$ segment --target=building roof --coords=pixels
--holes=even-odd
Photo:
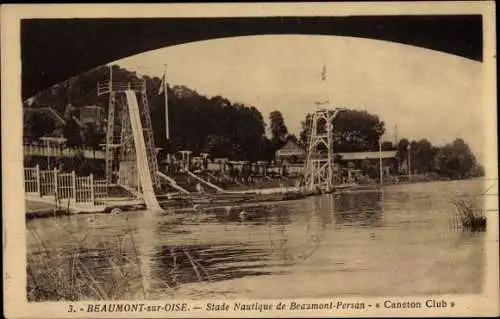
[[[39,113],[43,113],[55,120],[56,126],[58,125],[63,126],[66,124],[66,120],[63,115],[61,115],[58,111],[53,108],[49,106],[45,106],[47,107],[27,107],[23,108],[23,120],[26,121],[34,114]],[[84,124],[76,117],[72,115],[72,118],[76,123],[79,127],[83,128]]]
[[[373,152],[354,152],[342,153],[338,153],[338,155],[342,156],[342,160],[353,160],[374,159],[379,159],[379,155],[384,159],[391,158],[395,158],[397,153],[397,151],[382,151],[381,154],[377,151]]]
[[[276,156],[306,156],[306,151],[299,144],[293,141],[289,140],[283,147],[276,151]],[[343,160],[352,160],[375,159],[379,159],[379,151],[370,151],[368,152],[353,152],[337,153],[341,156]],[[384,159],[391,158],[395,158],[397,151],[382,151],[380,156]]]
[[[43,113],[49,116],[55,120],[56,124],[66,125],[65,124],[66,122],[62,115],[57,111],[51,107],[27,107],[23,108],[23,116],[25,121],[32,116],[37,113]]]
[[[292,155],[299,156],[304,156],[306,153],[304,149],[297,143],[291,140],[288,140],[286,144],[283,147],[276,151],[276,155],[279,156],[294,156]]]

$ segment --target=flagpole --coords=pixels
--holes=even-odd
[[[379,166],[380,182],[381,186],[383,183],[383,170],[382,153],[382,145],[381,136],[379,136]]]
[[[167,142],[170,138],[169,125],[168,99],[167,90],[166,71],[166,65],[165,63],[164,68],[163,83],[164,87],[164,91],[165,109],[165,118],[166,132],[166,136]]]
[[[408,181],[411,183],[412,174],[411,171],[411,141],[408,145],[408,176]]]

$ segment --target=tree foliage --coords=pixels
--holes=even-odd
[[[157,146],[172,152],[187,149],[196,153],[208,151],[212,157],[228,157],[234,159],[269,160],[273,157],[274,151],[265,135],[265,124],[262,115],[255,107],[239,103],[232,102],[221,96],[207,97],[185,86],[177,85],[167,89],[170,140],[166,139],[165,102],[165,96],[157,94],[161,82],[160,78],[145,76],[146,88],[146,93],[149,103],[155,141]],[[71,104],[76,110],[80,107],[88,105],[100,105],[107,114],[108,102],[108,95],[97,96],[97,82],[107,81],[110,75],[109,68],[104,66],[92,70],[69,80],[39,94],[34,98],[31,107],[52,106],[61,113],[67,113],[67,105]],[[72,146],[88,146],[94,148],[103,141],[103,133],[92,127],[81,128],[70,115],[66,120],[67,124],[61,130],[61,134],[68,139],[68,144]],[[114,81],[131,82],[138,80],[137,74],[116,66],[112,66],[112,76]],[[93,136],[93,131],[98,131],[98,136]]]
[[[24,134],[26,139],[30,139],[36,140],[43,136],[51,134],[56,128],[56,124],[54,119],[43,112],[36,112],[29,117],[26,122],[27,127],[24,128]]]
[[[433,146],[427,139],[422,139],[417,142],[411,144],[412,167],[416,169],[419,173],[426,173],[431,172],[435,170],[434,163],[434,159],[437,152],[437,148]]]
[[[335,118],[333,119],[334,147],[337,152],[348,152],[371,151],[378,150],[379,137],[385,132],[384,122],[380,120],[378,116],[364,111],[348,109],[339,111]],[[307,144],[312,123],[312,115],[308,114],[302,124],[302,130],[300,134],[300,139],[302,143]],[[325,127],[326,123],[320,122],[318,126],[318,131],[325,131]]]
[[[477,167],[476,160],[468,145],[461,139],[457,139],[450,143],[438,149],[435,159],[436,168],[439,174],[451,178],[462,178],[470,176],[472,171]]]
[[[277,110],[274,111],[269,114],[270,128],[271,140],[272,144],[275,145],[275,148],[278,149],[284,145],[287,139],[288,134],[288,130],[285,123],[283,116],[281,112]]]
[[[145,76],[146,92],[149,103],[156,145],[171,153],[181,150],[191,150],[195,153],[208,152],[211,157],[225,157],[238,160],[272,160],[276,150],[289,140],[307,146],[311,124],[311,114],[307,115],[302,124],[302,129],[298,138],[289,134],[281,111],[274,111],[269,114],[271,140],[266,137],[266,127],[262,114],[253,106],[229,100],[222,96],[207,97],[183,85],[177,85],[167,88],[169,140],[166,136],[165,96],[157,94],[161,82],[160,78]],[[41,113],[28,119],[25,135],[35,139],[50,133],[66,137],[70,146],[84,146],[97,149],[104,143],[105,129],[92,125],[80,126],[75,117],[75,113],[81,106],[92,105],[102,106],[107,115],[109,100],[108,95],[97,96],[97,82],[108,81],[110,74],[109,67],[102,66],[80,75],[40,93],[23,105],[32,107],[51,106],[64,115],[66,123],[63,127],[57,127],[52,118]],[[432,145],[428,140],[411,141],[403,138],[395,145],[389,142],[382,142],[382,150],[396,150],[399,161],[404,162],[411,156],[412,169],[420,173],[435,172],[451,178],[459,178],[467,176],[479,176],[484,174],[484,168],[478,164],[468,145],[461,139],[439,148]],[[379,140],[385,130],[384,122],[376,115],[363,111],[346,109],[339,112],[333,121],[334,145],[335,152],[376,151],[379,147]],[[113,65],[112,70],[113,80],[126,83],[139,80],[137,74]],[[317,129],[324,132],[327,123],[322,122]],[[367,169],[375,176],[378,169],[374,166]],[[407,146],[411,147],[410,154]]]
[[[408,147],[410,144],[409,140],[405,138],[402,138],[398,143],[396,149],[397,152],[396,157],[401,161],[406,161],[408,158]]]

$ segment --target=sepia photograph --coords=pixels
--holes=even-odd
[[[498,315],[498,171],[496,105],[496,58],[494,2],[451,2],[280,4],[89,5],[2,5],[2,148],[4,296],[7,317],[257,317],[429,316]]]

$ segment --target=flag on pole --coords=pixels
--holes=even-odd
[[[166,65],[163,74],[162,79],[158,93],[159,95],[164,94],[165,106],[165,121],[166,139],[169,140],[170,138],[169,118],[168,103],[167,85],[166,80]]]

